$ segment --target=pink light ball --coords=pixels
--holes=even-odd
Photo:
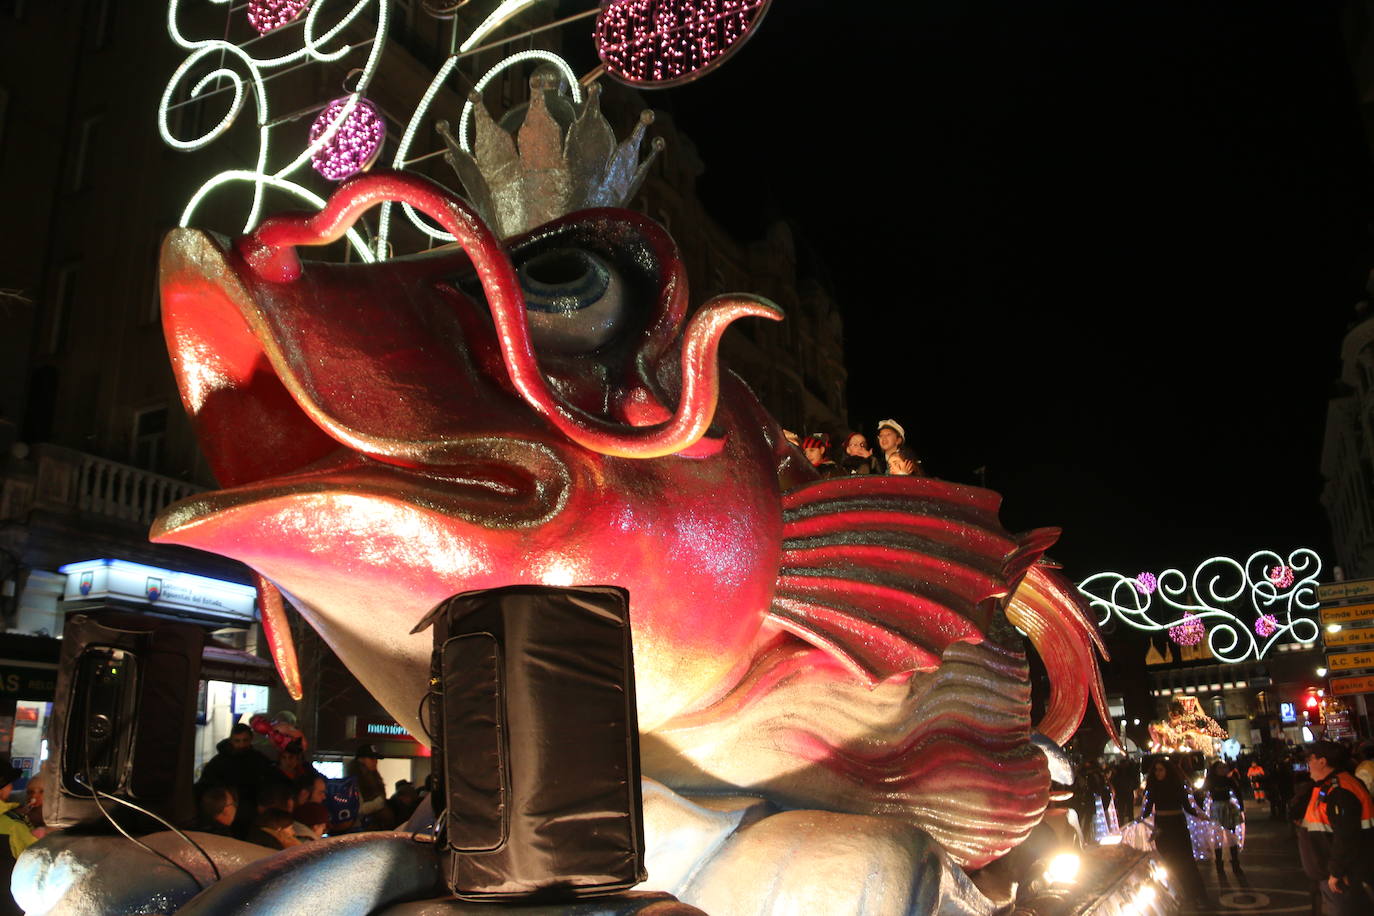
[[[1271,614],[1265,614],[1256,619],[1254,626],[1256,634],[1262,637],[1269,637],[1278,629],[1279,625],[1277,618]]]
[[[366,99],[359,98],[352,110],[328,141],[312,154],[312,167],[324,177],[334,181],[341,181],[370,167],[377,158],[386,134],[385,121],[376,106]],[[339,116],[349,101],[349,97],[342,97],[329,103],[312,124],[309,133],[309,141],[312,147]]]
[[[642,88],[664,88],[690,81],[713,69],[740,48],[762,19],[771,0],[605,0],[595,22],[594,40],[599,56],[609,74],[620,81]]]
[[[1205,627],[1201,620],[1194,615],[1186,615],[1179,624],[1169,628],[1169,636],[1176,644],[1190,646],[1199,644],[1205,635]]]
[[[265,34],[295,20],[308,9],[311,0],[250,0],[247,7],[247,17],[250,24],[259,34]]]
[[[1294,574],[1291,568],[1283,565],[1275,567],[1269,571],[1268,577],[1272,584],[1278,588],[1285,589],[1292,586],[1295,580]]]

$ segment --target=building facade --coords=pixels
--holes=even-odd
[[[1374,577],[1374,316],[1369,316],[1366,303],[1358,307],[1356,319],[1342,342],[1339,391],[1329,400],[1321,461],[1324,484],[1321,499],[1330,523],[1337,560],[1346,578]]]

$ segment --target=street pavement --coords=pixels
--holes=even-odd
[[[1199,869],[1217,909],[1186,911],[1213,914],[1306,914],[1314,912],[1310,881],[1302,871],[1296,839],[1288,822],[1271,820],[1268,803],[1246,801],[1247,832],[1246,845],[1241,854],[1242,876],[1233,875],[1229,854],[1225,861],[1225,875],[1219,877],[1212,862],[1199,863]]]

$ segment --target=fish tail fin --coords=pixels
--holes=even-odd
[[[1050,566],[1032,565],[1005,609],[1008,620],[1027,634],[1046,666],[1050,680],[1050,696],[1045,715],[1036,729],[1060,745],[1064,744],[1081,724],[1090,696],[1111,739],[1121,745],[1106,704],[1105,690],[1097,660],[1098,653],[1105,660],[1109,658],[1106,648],[1086,608],[1069,581]]]

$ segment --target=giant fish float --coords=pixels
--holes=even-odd
[[[161,252],[165,337],[183,400],[221,489],[175,504],[154,524],[152,539],[232,556],[258,573],[265,632],[284,683],[300,693],[283,594],[396,719],[418,735],[432,642],[412,629],[436,603],[462,591],[517,584],[613,584],[629,590],[642,755],[649,879],[653,911],[725,914],[993,912],[1004,905],[968,880],[1023,842],[1047,811],[1053,750],[1077,729],[1090,699],[1106,719],[1096,654],[1102,643],[1067,582],[1042,557],[1058,530],[1011,534],[999,524],[996,493],[928,478],[862,476],[821,480],[742,381],[717,363],[718,342],[738,318],[783,319],[776,305],[749,295],[718,296],[692,311],[684,267],[669,233],[646,217],[574,194],[566,214],[502,238],[501,186],[482,188],[475,206],[433,182],[407,173],[373,173],[345,181],[318,214],[276,216],[234,242],[192,228],[172,231]],[[487,912],[469,904],[412,902],[431,873],[413,863],[416,845],[367,836],[312,844],[245,865],[185,905],[181,913],[280,911],[323,871],[343,869],[360,899],[339,912]],[[428,215],[458,240],[452,249],[369,264],[309,263],[297,249],[338,240],[366,208],[399,200]],[[1024,633],[1045,661],[1052,687],[1044,719],[1032,724]],[[20,863],[35,884],[53,883],[51,852]],[[478,153],[499,141],[479,108]],[[536,91],[526,126],[547,116]]]

